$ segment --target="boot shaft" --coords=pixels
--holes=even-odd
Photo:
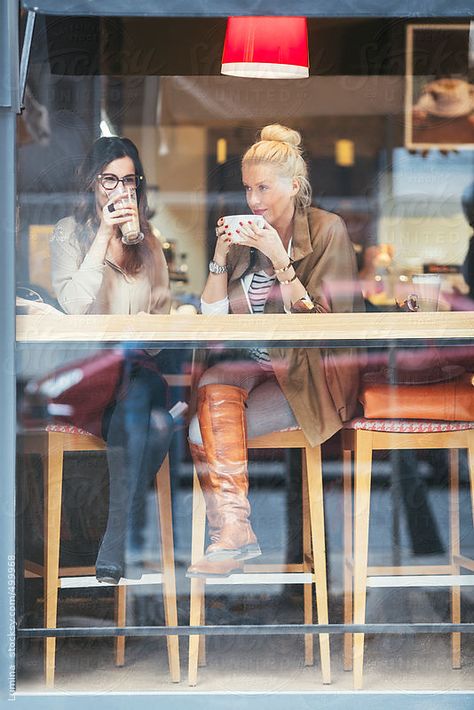
[[[208,532],[211,542],[217,542],[219,538],[219,534],[221,526],[221,520],[216,493],[211,483],[205,450],[203,445],[194,443],[188,440],[189,448],[204,498],[206,506],[206,512],[208,523]]]
[[[243,476],[242,485],[247,483],[247,427],[245,413],[245,405],[248,395],[247,391],[239,387],[228,385],[213,384],[200,387],[198,394],[198,417],[208,465],[214,474],[225,476]]]

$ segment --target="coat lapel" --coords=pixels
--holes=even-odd
[[[291,255],[292,261],[299,261],[313,251],[311,243],[309,223],[308,216],[304,213],[298,211],[295,215]]]

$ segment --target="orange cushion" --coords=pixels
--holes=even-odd
[[[450,421],[474,421],[474,387],[471,381],[472,375],[467,373],[461,377],[449,381],[433,384],[418,385],[364,384],[360,393],[359,398],[364,408],[364,416],[369,419],[380,418],[396,418],[437,420]]]

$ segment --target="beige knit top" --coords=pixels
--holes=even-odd
[[[161,247],[157,252],[156,277],[155,283],[151,283],[148,273],[143,267],[134,277],[127,274],[106,255],[105,261],[98,261],[89,253],[84,257],[75,234],[76,222],[74,217],[67,217],[57,223],[51,241],[52,284],[56,296],[63,310],[68,314],[105,314],[168,313],[170,309],[169,277],[166,262]]]

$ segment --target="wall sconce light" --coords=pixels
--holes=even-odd
[[[216,160],[218,164],[224,164],[227,160],[227,140],[224,138],[219,138],[216,143]]]
[[[259,16],[257,17],[228,17],[223,53],[221,74],[250,78],[265,78],[269,79],[280,78],[290,79],[295,78],[308,78],[309,72],[308,37],[306,17],[269,17]]]
[[[354,142],[350,140],[344,139],[338,139],[335,144],[335,158],[336,164],[342,167],[350,167],[354,165]]]

